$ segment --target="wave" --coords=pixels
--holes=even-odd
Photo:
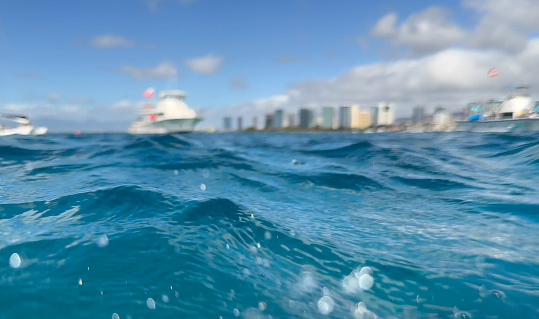
[[[192,134],[168,136],[90,135],[53,135],[42,138],[8,138],[0,141],[0,260],[3,308],[4,317],[16,317],[23,308],[28,313],[47,313],[54,317],[70,316],[109,317],[116,312],[122,317],[199,317],[204,318],[264,316],[278,318],[322,317],[317,305],[323,296],[331,297],[335,306],[329,317],[354,318],[359,300],[377,316],[446,317],[466,312],[476,317],[534,317],[536,307],[537,249],[535,244],[537,231],[537,151],[539,135],[453,134],[350,134]],[[367,290],[348,289],[346,278],[366,265],[373,270],[373,286]],[[12,268],[7,261],[16,252],[22,261],[20,268]],[[149,297],[157,304],[155,310],[147,307]]]

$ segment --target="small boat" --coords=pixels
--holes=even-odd
[[[196,111],[188,107],[186,103],[183,101],[186,95],[184,92],[176,90],[161,92],[159,101],[153,108],[149,103],[141,116],[132,124],[128,131],[131,134],[167,134],[193,132],[196,124],[202,120],[198,115]]]
[[[523,86],[519,86],[514,88],[504,100],[493,100],[470,103],[468,106],[468,120],[456,121],[455,131],[480,132],[534,132],[539,131],[539,104],[527,95],[527,87]]]
[[[45,127],[36,127],[32,126],[30,121],[27,116],[22,115],[0,114],[0,118],[7,121],[11,123],[17,123],[18,125],[13,128],[10,124],[9,126],[4,123],[3,122],[0,128],[0,136],[15,135],[45,135],[48,129]]]

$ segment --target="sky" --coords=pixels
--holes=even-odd
[[[383,101],[395,103],[397,117],[410,117],[412,107],[422,105],[429,111],[440,105],[457,112],[470,101],[503,97],[507,85],[524,84],[530,87],[530,96],[539,100],[539,0],[387,1],[315,1],[299,0],[245,1],[199,0],[162,0],[68,1],[0,0],[0,113],[27,114],[35,124],[48,126],[50,131],[97,130],[125,131],[148,101],[141,93],[151,86],[157,90],[180,89],[187,92],[187,104],[202,111],[205,120],[198,126],[221,128],[223,116],[243,116],[247,127],[256,115],[260,126],[263,115],[278,109],[294,113],[300,108],[357,104],[366,109]],[[496,67],[500,75],[491,78],[486,73]]]

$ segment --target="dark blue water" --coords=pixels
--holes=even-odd
[[[0,318],[460,318],[539,318],[539,135],[454,134],[450,133],[401,134],[257,134],[196,134],[144,137],[124,135],[52,135],[44,137],[3,137],[0,142]]]

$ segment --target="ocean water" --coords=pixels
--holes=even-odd
[[[43,137],[1,137],[0,144],[0,318],[422,318],[539,318],[539,134],[523,135],[446,133],[320,134],[190,134],[169,136],[89,135],[51,135]]]

